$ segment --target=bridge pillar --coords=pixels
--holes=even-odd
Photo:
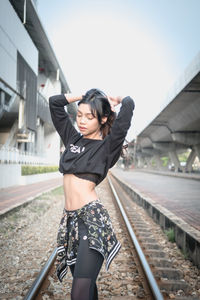
[[[144,168],[145,162],[144,158],[141,156],[138,157],[137,167],[140,168]]]
[[[157,166],[159,170],[163,170],[164,169],[162,160],[161,159],[159,155],[154,155],[153,159],[154,158],[156,163],[156,167]]]
[[[177,153],[174,151],[170,151],[169,154],[169,156],[171,160],[175,167],[175,170],[177,173],[180,168],[181,170],[181,167],[178,157]]]
[[[191,172],[192,170],[192,165],[195,159],[197,154],[196,153],[195,149],[192,149],[192,150],[189,155],[186,163],[186,170],[187,172]]]
[[[146,155],[145,160],[146,163],[148,168],[151,169],[152,169],[152,157],[147,157]]]
[[[200,159],[200,144],[196,145],[194,147],[197,157],[198,155],[199,161]]]

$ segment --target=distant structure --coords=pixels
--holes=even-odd
[[[53,126],[49,112],[48,99],[50,95],[69,92],[70,90],[64,75],[39,18],[36,7],[37,1],[11,0],[1,0],[0,3],[0,164],[8,164],[42,164],[57,165],[59,160],[61,148],[61,141]],[[76,109],[74,104],[70,104],[68,110],[73,120],[74,118]]]
[[[180,172],[200,172],[200,90],[200,52],[199,52],[168,94],[164,108],[137,137],[137,141],[135,141],[134,158],[136,166],[140,168],[153,168],[159,170],[173,169],[173,171]],[[188,151],[187,161],[181,162],[179,155],[187,151]],[[167,158],[167,163],[165,167],[163,165],[163,158]],[[196,168],[194,162],[197,161]]]

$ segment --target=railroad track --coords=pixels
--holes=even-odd
[[[147,261],[147,263],[151,270],[151,272],[164,299],[200,299],[190,295],[191,288],[187,282],[185,282],[184,277],[180,270],[176,269],[173,264],[173,262],[167,254],[165,249],[160,242],[159,236],[149,223],[145,213],[142,208],[138,206],[122,188],[112,175],[110,180],[114,188],[114,193],[121,199],[121,203],[129,221],[131,229],[133,230],[136,236],[141,249]],[[154,299],[162,299],[159,295],[157,296],[153,291]],[[149,275],[147,279],[149,282]],[[140,213],[142,209],[142,213]]]
[[[174,294],[180,290],[187,294],[190,288],[184,280],[180,271],[175,269],[156,239],[150,229],[148,229],[149,225],[138,212],[133,202],[125,192],[119,185],[115,179],[111,176],[108,179],[115,203],[116,209],[120,211],[121,217],[127,229],[130,242],[134,245],[130,245],[130,246],[134,261],[135,261],[138,268],[138,272],[142,279],[142,283],[144,291],[143,299],[156,299],[160,300],[165,299],[169,299],[171,294]],[[56,248],[54,250],[44,267],[36,279],[28,293],[24,299],[27,300],[37,299],[38,300],[42,299],[43,291],[48,287],[48,275],[53,273],[55,271],[53,266],[56,254]],[[178,297],[173,299],[187,299]],[[68,297],[64,299],[70,299],[69,295]],[[126,229],[122,228],[124,232]],[[190,297],[189,299],[196,299]]]

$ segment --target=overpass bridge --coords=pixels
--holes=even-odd
[[[152,167],[152,161],[154,161],[154,167],[160,170],[164,169],[161,157],[168,156],[170,163],[174,165],[175,171],[189,172],[194,171],[192,167],[196,157],[200,160],[200,51],[179,79],[169,93],[167,98],[166,105],[163,109],[137,137],[136,146],[134,152],[136,165],[140,167],[149,166],[147,167]],[[179,159],[178,154],[188,151],[189,154],[186,163],[184,169]]]

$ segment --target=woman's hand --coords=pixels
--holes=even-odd
[[[78,96],[71,93],[66,93],[68,94],[64,94],[69,104],[70,103],[78,101],[81,101],[82,100],[82,96]]]
[[[108,96],[108,99],[111,106],[111,110],[115,112],[115,106],[116,106],[122,102],[123,97],[119,96],[114,97],[112,96]]]

